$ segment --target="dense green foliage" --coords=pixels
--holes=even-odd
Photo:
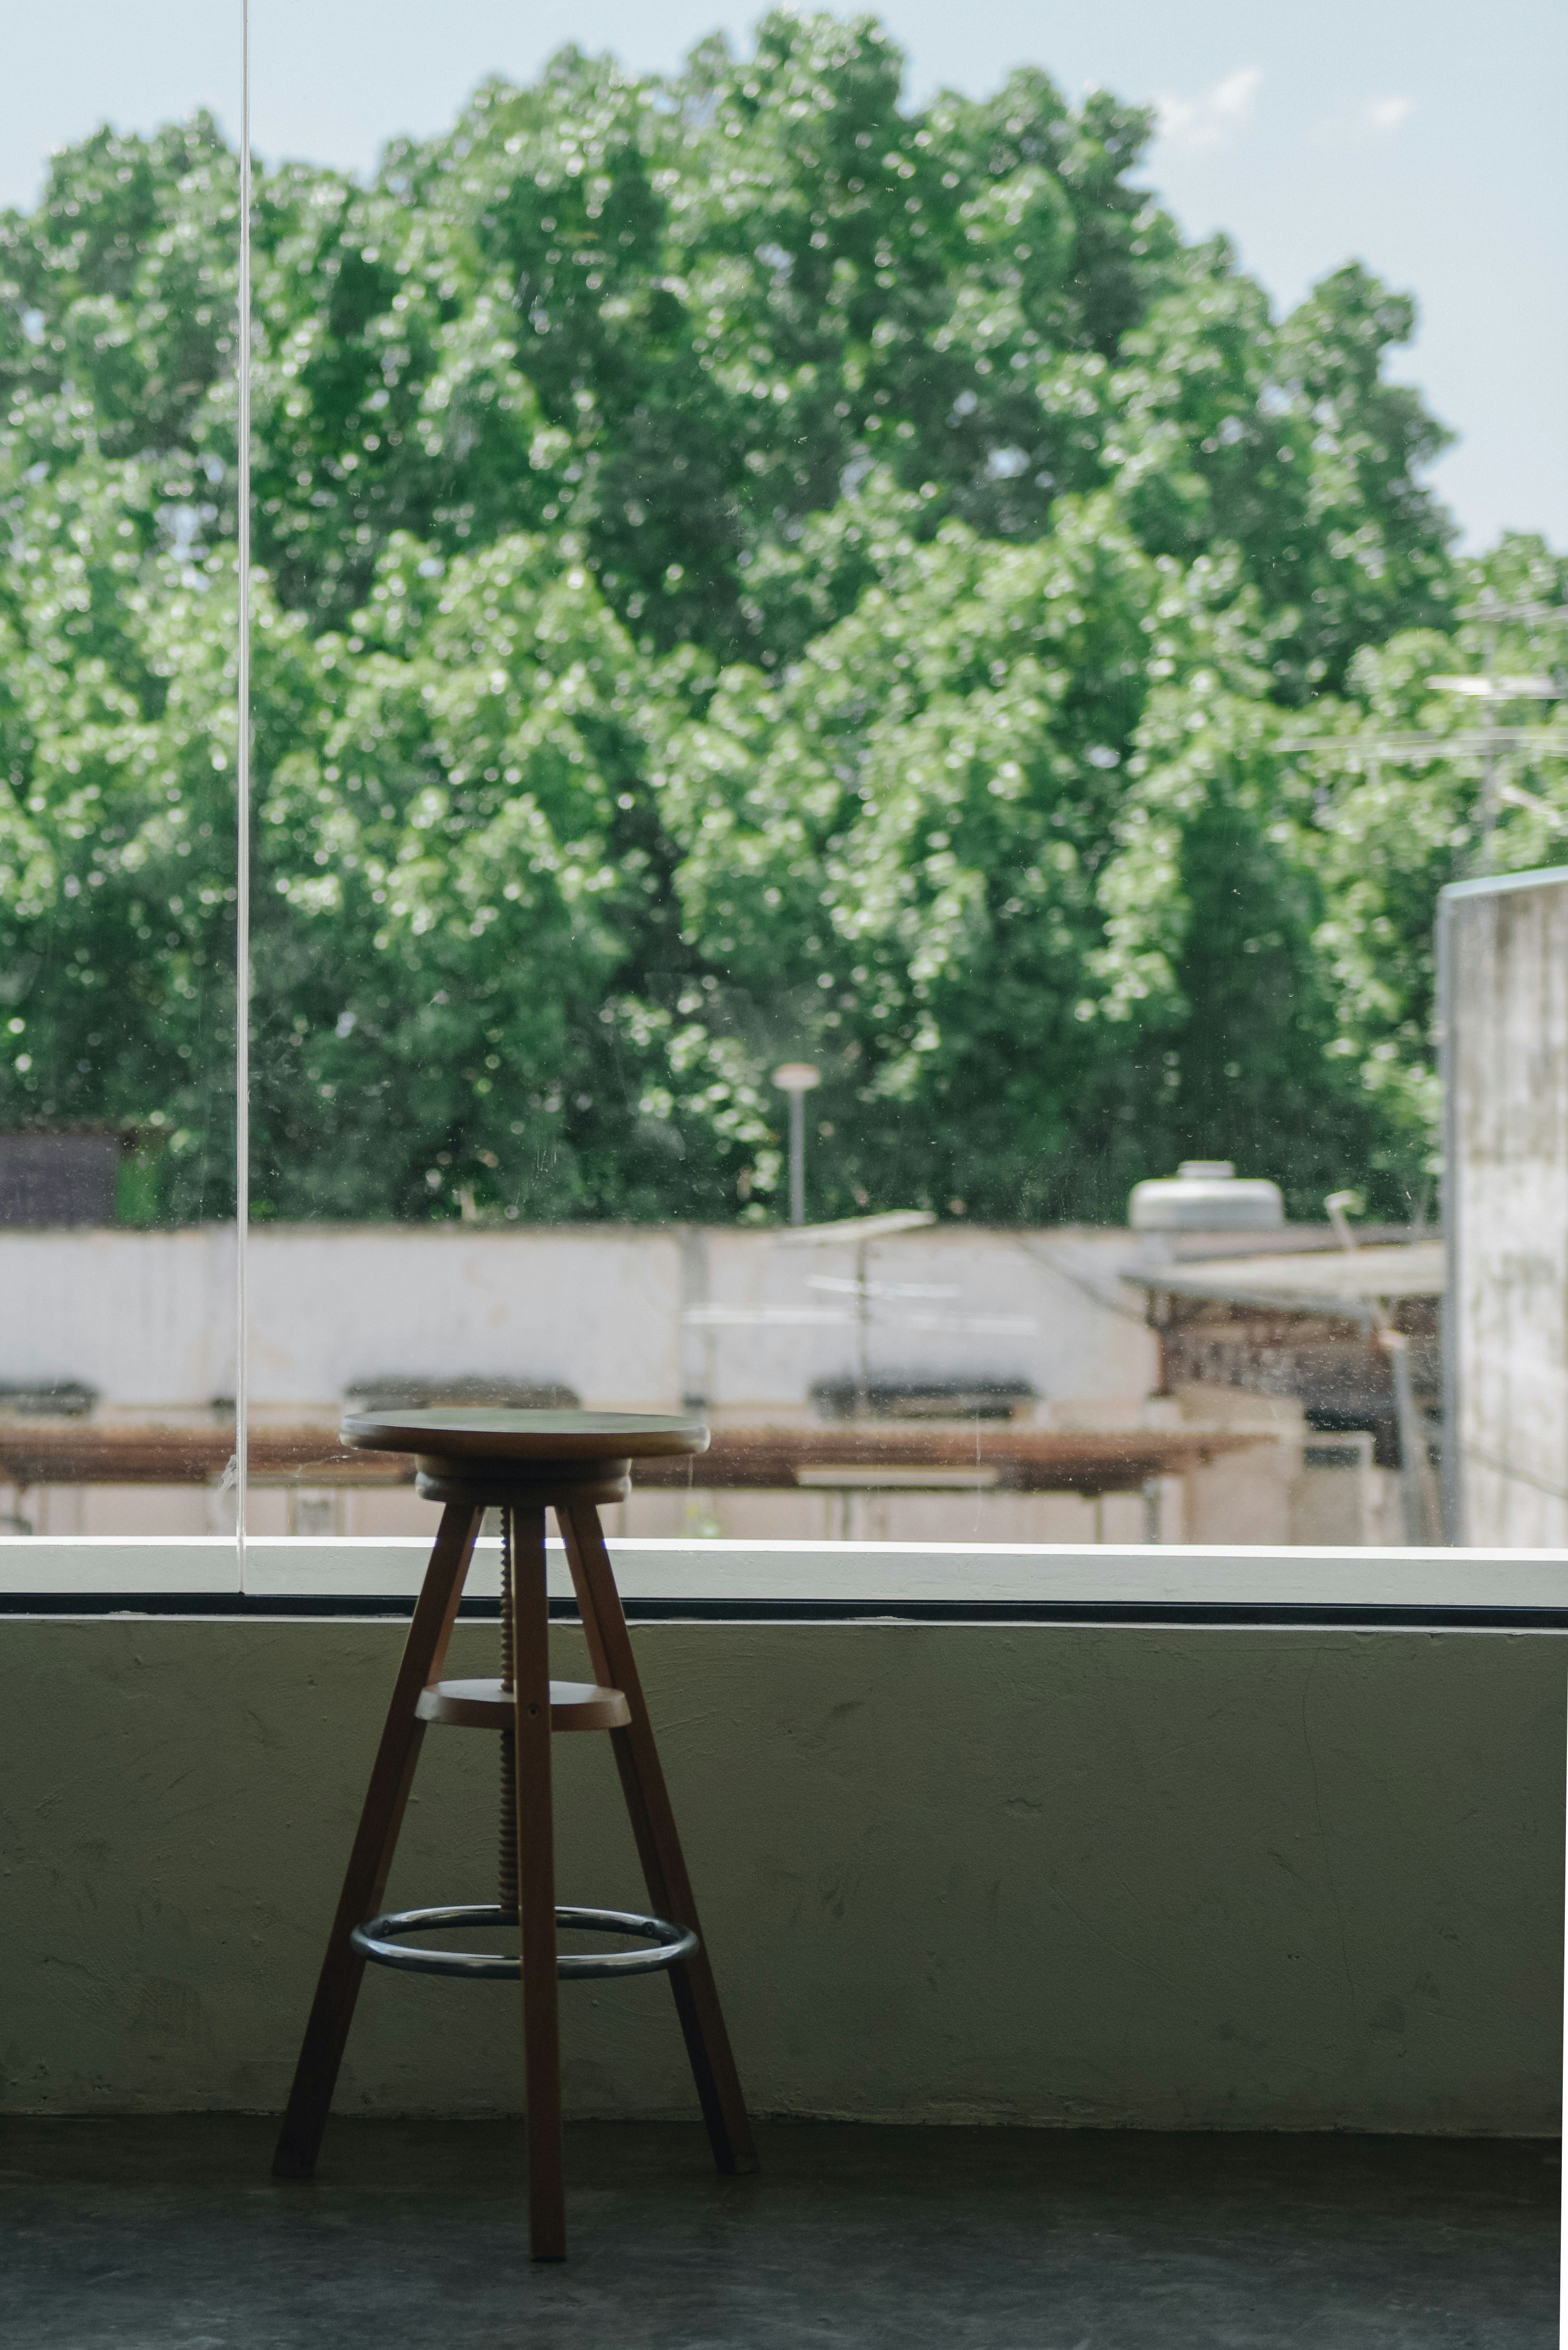
[[[1559,598],[1557,567],[1530,541],[1466,565],[1420,475],[1444,435],[1383,365],[1412,310],[1350,265],[1282,322],[1220,240],[1193,247],[1132,178],[1150,125],[1103,93],[1071,109],[1044,73],[1019,72],[993,100],[899,109],[900,58],[876,26],[778,16],[742,60],[711,42],[668,84],[566,51],[532,89],[487,85],[448,137],[389,150],[370,187],[300,164],[260,175],[254,210],[255,1187],[268,1213],[711,1216],[774,1211],[777,1058],[815,1058],[814,1209],[928,1202],[995,1219],[1119,1214],[1127,1183],[1194,1151],[1280,1176],[1301,1208],[1345,1180],[1397,1212],[1430,1152],[1430,931],[1435,890],[1475,854],[1477,761],[1400,765],[1289,751],[1292,736],[1474,720],[1423,681],[1485,657],[1485,632],[1456,617],[1481,589]],[[11,538],[0,608],[0,1124],[119,1120],[160,1137],[161,1213],[220,1212],[232,1128],[236,164],[209,123],[140,140],[104,134],[57,158],[37,212],[0,220],[0,499]],[[1554,819],[1510,804],[1498,853],[1521,864],[1549,849]],[[1552,622],[1503,631],[1503,667],[1562,659]],[[1531,790],[1568,806],[1561,761],[1535,759]]]

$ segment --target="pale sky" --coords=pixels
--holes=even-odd
[[[1070,9],[1020,0],[890,0],[878,13],[910,57],[909,94],[918,100],[943,84],[983,95],[1017,62],[1044,65],[1074,97],[1096,82],[1162,109],[1148,175],[1189,234],[1224,226],[1279,302],[1292,303],[1313,279],[1354,255],[1419,300],[1420,341],[1399,365],[1462,441],[1438,468],[1437,483],[1476,546],[1507,526],[1539,529],[1568,546],[1568,146],[1560,130],[1568,94],[1568,11],[1560,1],[1319,0],[1311,9],[1235,0],[1099,0]],[[524,79],[568,39],[644,69],[671,69],[695,39],[721,26],[741,45],[760,10],[712,0],[550,0],[527,8],[481,0],[251,0],[256,148],[366,171],[388,136],[438,130],[486,73]],[[233,133],[237,121],[239,0],[51,0],[11,18],[0,99],[0,204],[34,201],[48,151],[104,121],[143,130],[206,104]]]

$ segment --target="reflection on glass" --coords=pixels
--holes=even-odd
[[[11,1534],[214,1533],[234,1523],[223,1481],[234,1446],[233,1185],[235,655],[234,500],[236,161],[211,118],[200,115],[146,133],[105,129],[51,155],[35,203],[0,217],[0,490],[7,549],[0,615],[0,1512]],[[75,92],[38,90],[38,120],[75,114]]]
[[[1033,66],[988,98],[905,99],[898,48],[872,24],[774,16],[741,57],[715,38],[663,79],[565,52],[529,87],[489,80],[447,130],[389,146],[368,183],[310,162],[275,163],[258,181],[254,1300],[257,1531],[415,1531],[425,1515],[403,1487],[349,1483],[325,1450],[344,1400],[542,1397],[658,1411],[700,1400],[716,1430],[701,1477],[633,1496],[628,1532],[1366,1544],[1436,1538],[1442,1386],[1432,923],[1445,883],[1549,859],[1567,815],[1560,567],[1534,537],[1468,556],[1428,478],[1445,432],[1392,370],[1414,307],[1348,260],[1282,316],[1223,240],[1191,241],[1138,175],[1150,119],[1101,90],[1075,104]]]

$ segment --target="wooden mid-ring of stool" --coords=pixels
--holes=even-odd
[[[626,1971],[656,1964],[669,1975],[716,2163],[726,2173],[756,2169],[751,2131],[597,1510],[627,1492],[632,1458],[701,1451],[709,1439],[700,1421],[606,1413],[431,1410],[350,1416],[341,1432],[350,1446],[415,1454],[419,1492],[443,1505],[441,1523],[410,1627],[311,2012],[274,2165],[280,2177],[309,2177],[319,2148],[368,1953],[381,1962],[398,1961],[369,1929],[483,1911],[380,1914],[385,1889],[425,1727],[431,1722],[500,1731],[502,1755],[501,1901],[482,1914],[519,1924],[521,1961],[469,1965],[467,1972],[521,1971],[531,2249],[537,2259],[565,2254],[556,1927],[618,1914],[556,1908],[549,1745],[554,1732],[598,1729],[610,1736],[654,1918],[622,1922],[618,1931],[662,1934],[665,1951],[619,1961]],[[497,1679],[441,1680],[441,1670],[484,1509],[498,1507],[503,1523],[502,1672]],[[550,1680],[544,1513],[553,1507],[562,1531],[595,1682]],[[618,1961],[565,1961],[566,1973],[608,1971]]]
[[[445,1680],[427,1686],[421,1693],[416,1709],[421,1721],[505,1732],[512,1729],[515,1702],[514,1689],[499,1678]],[[624,1692],[590,1684],[551,1679],[549,1683],[550,1727],[556,1734],[581,1731],[607,1731],[628,1726],[631,1717]]]

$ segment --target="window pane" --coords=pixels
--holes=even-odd
[[[164,6],[125,17],[72,5],[17,25],[9,47],[0,242],[0,469],[7,559],[0,602],[0,1509],[9,1534],[214,1534],[233,1527],[234,1354],[234,942],[235,910],[235,481],[238,42],[233,26],[194,33]]]
[[[474,21],[438,50],[414,15],[367,79],[353,11],[314,12],[313,53],[345,65],[301,82],[293,16],[257,14],[257,743],[254,1430],[257,1531],[415,1532],[429,1517],[405,1485],[334,1467],[324,1447],[349,1399],[538,1400],[707,1412],[715,1442],[698,1470],[634,1494],[624,1530],[649,1534],[1376,1545],[1440,1539],[1445,1277],[1435,925],[1445,885],[1550,863],[1567,815],[1560,423],[1532,392],[1563,333],[1559,279],[1536,243],[1562,199],[1557,143],[1521,138],[1509,45],[1430,44],[1409,11],[1255,27],[1260,62],[1238,66],[1220,11],[1037,31],[987,14],[948,49],[912,11],[872,24],[794,15],[701,42],[676,10],[584,23],[576,50]]]

